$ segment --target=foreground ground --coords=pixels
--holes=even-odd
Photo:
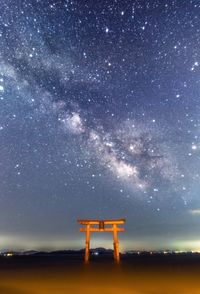
[[[65,294],[63,293],[82,294],[116,294],[120,293],[127,294],[200,294],[200,256],[187,256],[158,256],[132,257],[128,256],[124,257],[119,265],[114,264],[111,258],[106,258],[98,257],[94,259],[87,265],[83,264],[80,256],[78,257],[55,256],[47,257],[20,257],[0,258],[0,294],[40,294],[44,293],[53,294]]]

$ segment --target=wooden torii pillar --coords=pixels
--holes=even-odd
[[[81,225],[85,225],[85,227],[80,227],[80,232],[85,232],[86,234],[85,239],[85,261],[87,262],[89,261],[90,249],[90,232],[113,232],[113,238],[114,254],[114,258],[118,263],[120,259],[119,249],[118,232],[123,232],[125,228],[119,227],[116,225],[121,225],[125,223],[125,219],[107,220],[95,220],[81,219],[77,222]]]

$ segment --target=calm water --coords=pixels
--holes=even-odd
[[[119,293],[130,294],[200,294],[200,256],[187,256],[144,256],[124,257],[119,265],[115,264],[111,257],[104,258],[100,257],[93,258],[89,264],[85,265],[82,261],[81,256],[69,257],[64,256],[20,257],[0,258],[0,294],[39,294],[43,293],[54,294],[78,293],[85,294],[103,293],[108,294],[117,294]]]

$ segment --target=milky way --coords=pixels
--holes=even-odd
[[[200,184],[200,117],[199,113],[200,73],[200,6],[197,1],[90,1],[28,1],[2,0],[0,15],[0,213],[0,232],[3,242],[0,247],[26,247],[51,246],[56,248],[66,246],[80,246],[79,237],[76,226],[76,218],[83,217],[92,218],[127,217],[126,247],[139,247],[156,248],[186,246],[185,240],[191,241],[188,248],[198,241],[199,214],[200,200],[199,196]],[[41,236],[46,236],[47,245]],[[26,238],[31,240],[28,244]]]

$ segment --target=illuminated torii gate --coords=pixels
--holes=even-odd
[[[116,225],[121,225],[125,223],[125,219],[107,220],[96,220],[80,219],[82,220],[78,220],[78,223],[87,227],[82,227],[80,228],[80,232],[86,232],[85,251],[85,261],[87,262],[89,261],[90,247],[90,232],[113,232],[113,238],[114,254],[114,258],[117,262],[118,261],[120,260],[119,249],[119,244],[117,232],[123,232],[124,228],[119,227]]]

